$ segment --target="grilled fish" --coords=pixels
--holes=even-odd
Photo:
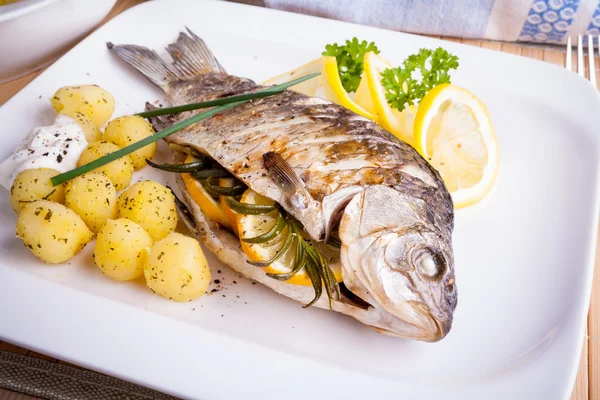
[[[439,174],[409,145],[397,139],[374,122],[328,101],[288,90],[280,94],[244,103],[175,133],[166,139],[175,148],[173,160],[182,164],[187,156],[181,149],[190,148],[209,157],[255,192],[275,201],[302,226],[307,236],[315,242],[324,241],[334,232],[339,236],[343,291],[333,299],[321,297],[314,305],[346,314],[384,334],[432,342],[442,339],[450,330],[457,299],[451,238],[453,227],[453,202]],[[229,75],[200,38],[189,30],[166,48],[174,61],[168,64],[149,48],[132,45],[108,45],[109,49],[164,91],[172,105],[205,101],[260,90],[261,86],[250,80]],[[179,177],[178,183],[192,220],[189,226],[198,239],[223,262],[242,274],[267,286],[283,295],[304,303],[314,297],[314,288],[290,284],[271,278],[261,269],[248,263],[238,237],[202,212]],[[192,111],[168,117],[156,117],[151,120],[158,130],[191,116]]]

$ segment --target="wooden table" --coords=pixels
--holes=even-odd
[[[583,347],[577,379],[574,387],[571,399],[577,400],[600,399],[600,271],[598,267],[600,259],[600,252],[597,252],[594,285],[588,318],[588,331]],[[438,38],[520,55],[526,57],[533,58],[556,64],[563,65],[565,52],[562,48],[552,49],[533,46],[485,41],[438,37]],[[0,85],[0,106],[9,99],[43,71],[39,70],[16,80]],[[127,9],[141,3],[146,0],[118,0],[111,12],[100,25]],[[0,350],[5,350],[62,363],[63,362],[4,342],[0,342]],[[33,397],[0,389],[0,400],[14,400],[33,399]],[[242,3],[262,5],[262,0],[234,0]],[[600,83],[600,71],[596,70],[597,80]],[[572,65],[576,65],[575,59]]]

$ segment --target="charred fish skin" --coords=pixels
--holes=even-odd
[[[364,302],[355,302],[348,296],[330,304],[320,300],[315,306],[332,309],[351,316],[382,333],[425,341],[439,341],[450,331],[457,299],[451,238],[454,218],[452,199],[439,175],[415,150],[371,121],[327,100],[308,97],[290,90],[281,94],[247,102],[171,135],[166,140],[171,143],[192,148],[209,156],[253,190],[276,201],[301,224],[312,240],[324,240],[337,226],[341,242],[342,274],[345,287]],[[259,90],[260,86],[249,80],[228,75],[202,40],[189,30],[166,48],[174,61],[169,65],[153,51],[139,46],[109,44],[109,49],[140,72],[166,93],[172,105],[209,100]],[[236,237],[205,217],[178,179],[183,196],[196,221],[192,230],[218,258],[236,270],[286,296],[304,302],[311,297],[310,288],[292,285],[267,277],[260,268],[248,268]],[[167,118],[158,116],[151,122],[160,129],[190,116],[189,112]],[[175,161],[183,162],[182,153],[174,152]]]

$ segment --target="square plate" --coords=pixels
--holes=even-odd
[[[460,66],[452,81],[471,90],[487,104],[500,142],[501,166],[495,189],[482,203],[457,212],[454,239],[457,283],[460,294],[452,331],[441,343],[429,344],[381,336],[348,317],[317,309],[304,310],[298,304],[225,269],[209,254],[213,277],[223,280],[220,291],[187,304],[172,303],[150,293],[141,282],[117,283],[105,278],[90,260],[92,245],[66,265],[48,266],[35,259],[14,235],[15,214],[10,210],[8,192],[0,193],[0,337],[25,347],[176,395],[206,399],[251,397],[280,398],[334,395],[341,397],[403,398],[568,398],[576,375],[591,288],[598,215],[598,119],[600,104],[597,92],[579,76],[549,64],[469,46],[346,23],[224,2],[149,2],[120,14],[65,55],[0,109],[4,145],[0,150],[0,159],[7,157],[30,128],[50,123],[55,115],[47,100],[60,86],[92,82],[105,88],[117,98],[116,116],[142,110],[145,101],[162,100],[162,93],[106,51],[105,42],[138,44],[161,50],[186,26],[203,38],[229,73],[261,81],[318,57],[326,44],[355,37],[376,42],[385,57],[395,65],[420,48],[442,46],[460,57]],[[167,175],[146,169],[135,176],[166,182]],[[157,158],[165,160],[168,152],[162,145]]]

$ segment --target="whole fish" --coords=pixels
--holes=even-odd
[[[397,139],[374,122],[328,101],[288,90],[281,94],[244,103],[175,133],[166,139],[175,149],[192,148],[209,157],[254,191],[275,201],[304,227],[306,235],[315,241],[324,241],[336,230],[341,242],[340,254],[343,288],[339,296],[328,299],[322,296],[314,305],[346,314],[384,334],[432,342],[442,339],[450,330],[457,299],[451,238],[453,227],[453,202],[439,174],[409,145]],[[109,49],[164,91],[172,105],[206,101],[259,90],[261,86],[248,79],[228,75],[202,40],[189,30],[166,48],[174,61],[167,63],[151,50],[141,46],[108,44]],[[309,302],[316,290],[308,286],[293,285],[270,277],[260,268],[249,264],[236,236],[202,213],[180,178],[178,183],[192,218],[191,229],[198,239],[223,262],[242,274],[267,286],[281,294],[301,302]],[[193,114],[188,112],[168,117],[155,117],[152,122],[159,130]],[[181,164],[187,156],[183,151],[174,151],[174,159]]]

